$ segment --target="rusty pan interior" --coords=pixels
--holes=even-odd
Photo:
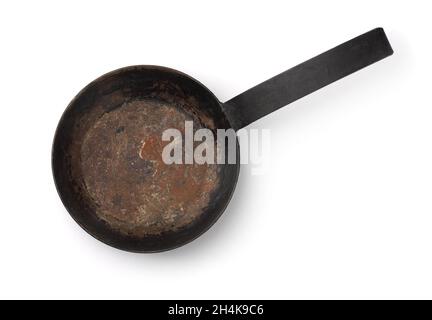
[[[235,164],[164,164],[161,156],[164,145],[161,137],[164,129],[175,128],[184,133],[185,120],[193,121],[194,129],[207,128],[215,132],[219,128],[227,129],[232,126],[222,110],[221,104],[209,90],[192,78],[175,70],[152,66],[133,66],[114,71],[99,78],[88,85],[73,99],[60,120],[53,143],[52,164],[55,183],[59,194],[66,208],[79,225],[97,239],[120,249],[136,252],[153,252],[171,249],[191,241],[209,228],[223,212],[234,190],[239,170],[239,161]]]

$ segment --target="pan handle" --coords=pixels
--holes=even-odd
[[[224,109],[233,126],[237,130],[246,126],[260,118],[329,84],[393,54],[393,51],[384,31],[382,28],[376,28],[294,67],[254,87],[224,103]]]

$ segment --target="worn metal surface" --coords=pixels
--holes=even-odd
[[[170,127],[184,131],[185,120],[193,121],[194,131],[204,127],[213,130],[230,127],[220,103],[211,92],[195,80],[184,74],[171,69],[154,66],[134,66],[117,70],[98,78],[81,91],[68,106],[59,123],[53,145],[53,173],[57,189],[62,200],[71,215],[85,230],[98,239],[117,248],[137,252],[156,252],[174,248],[193,240],[209,228],[223,212],[234,190],[239,170],[239,163],[233,165],[213,164],[176,164],[166,165],[161,158],[163,148],[167,142],[162,142],[162,132]]]
[[[114,228],[121,232],[137,236],[152,234],[160,234],[167,231],[175,231],[193,222],[203,211],[210,201],[210,194],[218,185],[218,169],[216,164],[193,164],[189,165],[179,164],[165,164],[162,159],[162,151],[167,142],[162,141],[162,134],[165,129],[174,128],[184,132],[185,120],[194,122],[194,129],[203,128],[200,119],[181,110],[169,103],[148,99],[125,102],[121,107],[101,116],[85,134],[81,150],[81,166],[86,188],[96,207],[96,214]]]

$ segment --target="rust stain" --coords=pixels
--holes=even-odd
[[[160,234],[169,231],[175,231],[190,224],[198,218],[209,204],[211,192],[219,186],[218,165],[198,164],[184,165],[176,164],[168,165],[163,162],[161,157],[163,148],[167,142],[162,142],[162,132],[168,128],[178,128],[183,130],[185,120],[194,121],[194,130],[209,125],[208,120],[204,123],[193,115],[182,111],[168,102],[147,99],[124,102],[120,107],[105,113],[95,121],[87,130],[80,148],[80,165],[86,190],[96,205],[96,214],[113,228],[125,234],[140,236]]]
[[[150,136],[145,138],[146,139],[142,141],[141,149],[140,147],[139,153],[139,157],[144,160],[149,160],[160,161],[162,160],[161,156],[163,147],[164,146],[161,139],[161,136]]]

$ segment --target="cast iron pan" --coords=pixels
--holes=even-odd
[[[97,239],[116,248],[134,252],[157,252],[172,249],[188,243],[202,234],[215,222],[225,209],[233,193],[239,173],[238,143],[235,164],[177,164],[167,165],[161,161],[162,143],[161,135],[166,128],[176,128],[183,132],[185,120],[193,121],[194,129],[207,128],[213,131],[232,128],[237,131],[258,119],[300,98],[360,69],[391,55],[393,51],[383,30],[378,28],[353,39],[272,78],[222,104],[202,83],[176,70],[155,66],[133,66],[120,69],[106,74],[87,85],[70,103],[59,122],[52,149],[52,166],[55,183],[60,197],[70,214],[80,226]]]

